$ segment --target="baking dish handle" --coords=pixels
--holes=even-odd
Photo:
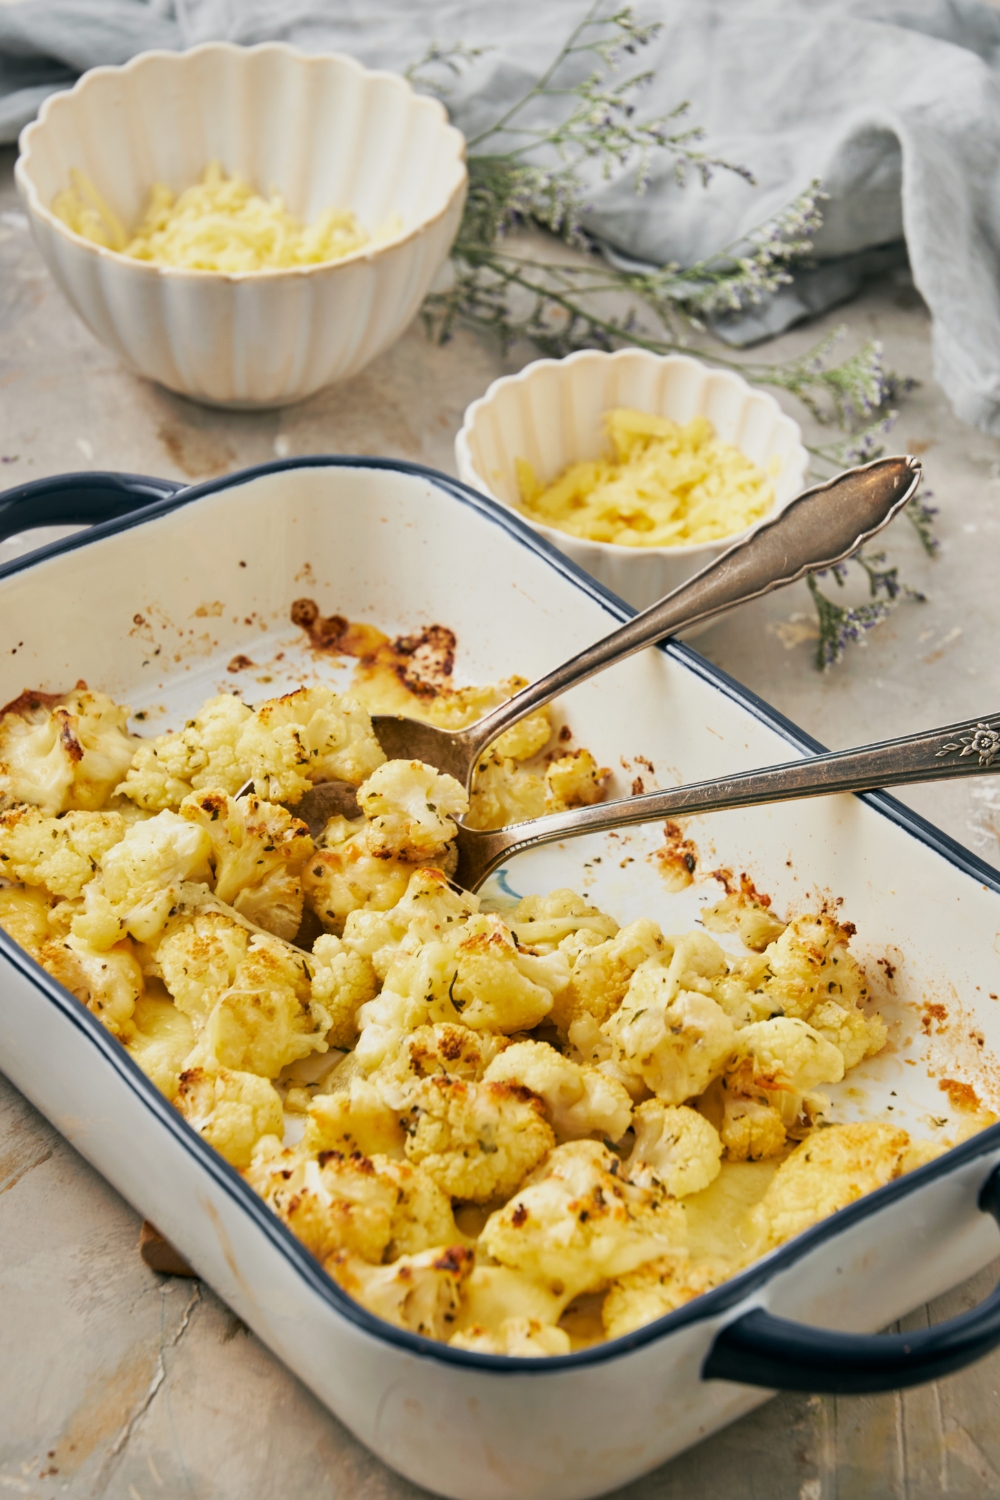
[[[123,473],[95,471],[56,475],[21,485],[0,493],[0,540],[34,528],[53,525],[92,524],[113,519],[171,496],[187,486],[171,480]]]
[[[970,1364],[1000,1345],[1000,1284],[974,1309],[933,1327],[905,1334],[855,1335],[815,1328],[778,1317],[762,1308],[753,1309],[720,1331],[702,1369],[702,1379],[719,1379],[777,1390],[830,1394],[866,1395],[928,1383]],[[980,1209],[991,1214],[1000,1225],[1000,1165],[987,1178],[978,1200]]]

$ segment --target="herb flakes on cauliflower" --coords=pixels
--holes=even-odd
[[[269,1081],[255,1074],[221,1069],[213,1073],[197,1066],[181,1073],[174,1104],[188,1122],[232,1165],[240,1169],[249,1167],[256,1143],[264,1136],[280,1136],[283,1129],[283,1115],[280,1097]]]
[[[23,884],[42,887],[54,896],[70,899],[79,898],[85,884],[95,877],[101,861],[111,847],[126,835],[125,819],[117,812],[70,811],[57,816],[47,816],[34,806],[23,805],[0,813],[0,863],[4,875]]]
[[[471,1082],[437,1075],[414,1084],[407,1091],[403,1123],[407,1132],[406,1155],[411,1162],[420,1164],[449,1197],[484,1203],[511,1193],[554,1144],[554,1134],[545,1119],[542,1101],[525,1089],[505,1082]]]
[[[204,830],[210,842],[216,896],[258,926],[290,942],[296,936],[302,920],[303,895],[300,877],[304,864],[316,850],[306,825],[280,806],[266,802],[251,794],[237,800],[220,789],[213,788],[191,794],[180,803],[179,815]]]
[[[721,1261],[693,1261],[685,1254],[673,1254],[649,1261],[633,1271],[613,1281],[602,1306],[602,1321],[606,1337],[612,1339],[622,1336],[663,1316],[716,1286],[732,1274],[732,1267]]]
[[[474,1253],[462,1245],[431,1248],[414,1255],[403,1255],[390,1264],[376,1266],[343,1251],[334,1252],[325,1262],[325,1269],[349,1295],[372,1313],[397,1327],[438,1340],[448,1340],[459,1311],[461,1288],[474,1263]]]
[[[620,1160],[606,1147],[586,1139],[557,1146],[505,1206],[492,1214],[479,1238],[486,1252],[501,1263],[573,1296],[600,1289],[608,1281],[662,1255],[684,1248],[686,1233],[683,1211],[676,1203],[651,1190],[630,1184],[623,1177]]]
[[[235,751],[245,776],[253,780],[258,796],[274,802],[296,803],[310,786],[318,782],[340,780],[359,787],[386,759],[374,734],[369,713],[354,697],[338,695],[324,686],[304,687],[259,705],[243,725]]]
[[[465,790],[455,778],[419,761],[385,761],[360,787],[356,798],[367,823],[365,837],[369,852],[377,856],[393,855],[412,862],[440,856],[457,833],[455,819],[467,813],[469,804]]]
[[[117,790],[145,810],[155,813],[175,809],[192,790],[214,787],[233,795],[247,778],[236,748],[242,727],[251,718],[251,710],[234,694],[222,694],[208,700],[180,732],[163,734],[147,742],[140,741],[131,765]]]
[[[516,1083],[542,1099],[558,1142],[596,1135],[603,1140],[620,1141],[630,1126],[633,1102],[624,1087],[596,1069],[571,1061],[546,1042],[527,1040],[511,1044],[488,1067],[484,1076],[486,1082]]]
[[[660,1186],[674,1199],[702,1191],[717,1178],[721,1169],[722,1142],[717,1131],[700,1113],[685,1106],[670,1106],[655,1098],[636,1107],[633,1119],[635,1142],[624,1169],[629,1180],[642,1186]]]

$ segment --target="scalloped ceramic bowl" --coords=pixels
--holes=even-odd
[[[602,414],[621,405],[686,423],[699,414],[709,417],[721,439],[735,445],[766,472],[776,460],[774,515],[802,490],[809,461],[798,426],[771,396],[756,390],[735,373],[717,370],[685,355],[662,356],[631,349],[611,353],[584,351],[560,360],[537,360],[516,375],[497,380],[466,412],[456,443],[457,472],[464,482],[513,509],[518,507],[519,494],[514,466],[517,458],[527,459],[544,482],[552,482],[571,462],[598,457],[606,450]],[[523,516],[534,529],[605,586],[638,609],[644,609],[678,586],[753,528],[707,544],[641,548],[579,539]]]
[[[238,409],[288,404],[357,372],[398,338],[413,318],[450,247],[462,214],[467,182],[463,140],[437,101],[417,95],[403,77],[368,70],[344,55],[308,56],[280,43],[250,48],[212,43],[184,53],[146,52],[122,67],[93,68],[70,90],[52,97],[21,135],[16,174],[20,194],[45,261],[72,306],[95,335],[137,372],[195,400]],[[72,232],[49,209],[74,167],[84,172],[126,225],[136,223],[155,180],[179,191],[194,182],[213,158],[263,191],[278,190],[292,213],[307,222],[328,206],[351,208],[370,232],[397,214],[403,222],[399,236],[331,263],[234,274],[158,266],[97,246]]]

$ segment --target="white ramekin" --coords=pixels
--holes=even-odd
[[[280,43],[252,47],[212,43],[183,53],[146,52],[124,66],[91,69],[71,90],[51,97],[20,137],[17,184],[42,254],[69,302],[93,333],[139,373],[194,399],[228,407],[273,407],[297,400],[356,372],[394,341],[412,320],[447,254],[460,221],[467,183],[463,139],[437,101],[416,94],[403,77],[368,70],[344,55],[306,55]],[[350,208],[371,232],[399,214],[402,231],[389,241],[328,264],[235,274],[179,269],[133,260],[78,237],[50,211],[54,195],[69,184],[72,167],[85,173],[126,226],[138,220],[155,180],[179,191],[194,182],[213,158],[266,192],[277,189],[294,215],[309,222],[326,207]]]
[[[721,439],[735,445],[767,472],[776,459],[774,515],[801,491],[809,462],[799,428],[770,395],[754,389],[736,373],[714,369],[691,357],[627,349],[612,353],[585,350],[560,360],[537,360],[516,375],[497,379],[467,410],[455,444],[459,477],[470,486],[514,509],[518,504],[515,459],[528,459],[540,479],[549,483],[571,462],[599,457],[607,447],[602,415],[613,407],[628,407],[686,422],[698,415],[709,417]],[[665,547],[636,548],[576,538],[525,516],[530,525],[597,580],[639,610],[645,608],[691,576],[746,532],[711,543]]]

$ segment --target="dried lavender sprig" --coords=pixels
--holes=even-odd
[[[825,672],[840,662],[848,645],[854,643],[865,643],[866,634],[886,620],[892,612],[891,605],[879,600],[852,607],[839,606],[822,593],[813,576],[809,576],[807,581],[817,613],[820,633],[816,653],[816,666]]]

